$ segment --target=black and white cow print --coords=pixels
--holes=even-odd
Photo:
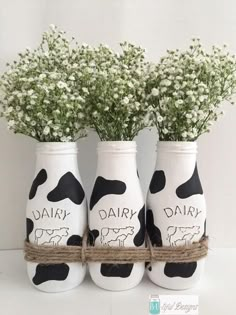
[[[203,192],[198,173],[196,162],[196,157],[189,155],[186,159],[186,164],[177,158],[174,163],[175,167],[173,167],[173,161],[167,161],[167,155],[162,157],[158,156],[157,170],[155,171],[151,181],[147,199],[147,205],[146,224],[148,235],[153,246],[161,247],[162,246],[183,246],[199,240],[206,234],[206,228],[204,223],[206,219],[206,207]],[[161,286],[172,289],[184,289],[193,286],[200,277],[204,263],[204,258],[202,260],[189,263],[167,263],[159,262],[150,264],[146,264],[148,275],[153,282]]]
[[[62,264],[53,264],[49,265],[39,264],[36,266],[36,270],[35,275],[32,280],[35,285],[37,286],[48,281],[53,281],[51,280],[58,281],[62,281],[67,279],[70,269],[68,265],[64,263],[60,263]]]
[[[202,187],[201,184],[198,173],[197,165],[196,163],[194,170],[193,174],[192,174],[191,178],[184,183],[177,187],[176,192],[177,196],[182,199],[188,198],[188,197],[199,194],[202,195],[203,193]]]
[[[150,192],[152,193],[156,193],[164,189],[166,182],[165,174],[162,170],[158,170],[154,172],[150,185]]]
[[[40,185],[44,184],[47,179],[47,173],[45,169],[41,169],[38,173],[33,182],[30,190],[29,197],[30,200],[34,198],[36,194],[37,190]]]
[[[124,193],[126,189],[126,185],[124,182],[117,180],[108,180],[102,177],[103,176],[98,176],[95,182],[93,190],[90,201],[90,210],[92,210],[95,204],[103,197],[110,194],[115,194],[119,195]]]
[[[78,205],[80,205],[83,201],[85,196],[84,191],[80,183],[71,172],[68,172],[62,176],[59,181],[57,185],[53,190],[48,193],[47,198],[49,201],[54,202],[60,201],[65,199],[68,198],[73,202]]]
[[[110,169],[108,164],[108,172],[104,173],[100,173],[100,169],[97,170],[97,175],[92,192],[90,201],[89,224],[91,232],[90,244],[97,246],[133,246],[137,247],[144,246],[145,230],[145,208],[135,162],[130,169],[123,170],[118,159],[119,169],[119,174],[114,173],[114,169]],[[99,286],[105,289],[112,290],[123,290],[131,288],[135,286],[141,281],[144,271],[144,263],[115,264],[105,263],[89,263],[89,271],[94,282]],[[107,162],[105,156],[99,156],[99,159],[103,159],[103,163]],[[117,156],[108,156],[111,159],[117,160]]]
[[[27,205],[26,234],[26,240],[35,244],[40,245],[56,246],[63,245],[82,245],[82,236],[87,225],[86,203],[85,194],[81,182],[77,167],[77,160],[75,155],[74,161],[70,157],[70,163],[69,168],[64,154],[64,163],[57,163],[57,156],[52,154],[46,157],[38,156],[36,168],[37,168],[36,175],[31,188]],[[64,291],[72,288],[81,283],[85,275],[85,267],[78,263],[71,263],[53,264],[47,265],[27,262],[27,268],[29,277],[32,283],[39,289],[46,292],[55,292]],[[50,168],[54,163],[54,169]],[[53,164],[51,159],[55,160]]]

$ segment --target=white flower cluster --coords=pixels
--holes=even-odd
[[[92,75],[87,77],[87,86],[88,100],[87,105],[84,109],[87,120],[86,124],[96,130],[101,140],[108,140],[112,141],[119,140],[132,140],[138,133],[142,129],[149,124],[147,115],[148,109],[145,92],[146,82],[146,65],[144,61],[144,49],[125,42],[121,44],[121,53],[116,53],[104,44],[85,53],[90,54],[84,59],[90,60],[88,66]]]
[[[2,76],[0,84],[3,95],[2,103],[3,107],[1,115],[7,119],[8,123],[8,127],[16,133],[20,133],[31,136],[39,141],[53,141],[58,142],[74,141],[76,136],[82,136],[84,133],[83,125],[84,117],[83,107],[85,102],[86,92],[83,90],[84,84],[83,80],[87,73],[83,73],[84,68],[79,61],[81,52],[84,48],[77,45],[73,49],[70,41],[65,38],[65,32],[59,31],[56,27],[52,25],[49,31],[44,33],[40,46],[34,50],[27,49],[25,53],[19,53],[19,61],[14,61],[12,65],[8,64],[9,70]]]
[[[121,52],[117,53],[104,45],[93,48],[85,44],[79,46],[77,42],[72,46],[74,39],[70,41],[66,39],[65,32],[60,31],[52,25],[49,32],[44,33],[40,46],[34,50],[27,49],[25,53],[19,53],[19,61],[14,61],[3,75],[0,82],[0,86],[3,93],[1,115],[7,119],[9,128],[15,132],[31,136],[39,141],[49,141],[62,142],[75,141],[76,137],[84,136],[87,127],[93,128],[98,134],[101,140],[131,140],[146,126],[157,125],[160,140],[171,141],[194,141],[203,133],[209,131],[210,127],[222,112],[219,107],[223,100],[230,100],[236,88],[236,57],[228,53],[224,47],[220,48],[213,46],[210,53],[205,52],[199,40],[195,39],[187,51],[171,50],[154,66],[145,62],[144,50],[126,42],[121,44]]]
[[[157,126],[160,140],[169,141],[194,141],[203,133],[209,131],[211,126],[223,112],[220,109],[220,105],[224,99],[232,102],[231,97],[235,92],[236,84],[236,60],[235,56],[226,51],[226,47],[220,48],[213,46],[210,53],[205,52],[198,38],[193,40],[192,44],[187,51],[172,50],[167,52],[166,56],[162,58],[158,64],[151,68],[147,82],[147,97],[153,124]]]

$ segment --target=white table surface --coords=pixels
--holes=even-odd
[[[83,283],[75,289],[61,293],[43,293],[34,288],[29,282],[26,273],[25,263],[23,259],[23,252],[19,250],[0,251],[0,315],[65,315],[93,315],[105,315],[109,314],[116,315],[148,315],[149,294],[195,294],[199,295],[200,305],[200,315],[236,315],[236,248],[228,249],[211,249],[207,261],[204,275],[198,286],[191,290],[179,291],[172,291],[163,289],[150,282],[146,275],[140,285],[133,289],[128,291],[118,292],[112,292],[101,289],[94,285],[88,275]]]

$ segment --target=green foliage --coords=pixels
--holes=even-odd
[[[87,81],[88,95],[88,103],[85,109],[86,124],[90,127],[96,130],[101,140],[111,141],[120,140],[132,140],[138,133],[142,129],[149,124],[147,117],[148,111],[146,101],[145,86],[146,88],[146,64],[144,60],[144,49],[125,42],[120,45],[122,50],[120,54],[115,52],[105,45],[101,45],[93,50],[93,59],[88,66],[93,68],[92,75]]]
[[[146,91],[149,105],[152,113],[151,116],[152,123],[157,127],[160,140],[169,141],[194,141],[203,133],[209,131],[211,126],[223,112],[220,110],[220,106],[224,100],[231,101],[231,96],[235,93],[236,81],[236,59],[234,55],[226,51],[226,47],[220,48],[213,46],[210,53],[206,52],[198,39],[194,39],[188,50],[184,51],[175,50],[167,51],[167,55],[161,58],[159,63],[150,68]]]
[[[85,48],[77,45],[72,49],[72,43],[74,39],[70,41],[66,39],[65,32],[59,31],[56,27],[52,25],[49,31],[43,34],[40,46],[34,50],[27,49],[24,53],[20,53],[18,60],[7,66],[9,70],[3,74],[0,84],[3,95],[2,103],[3,105],[2,115],[8,120],[8,128],[16,133],[21,133],[32,137],[40,141],[74,141],[77,136],[84,136],[84,129],[83,125],[84,117],[83,107],[85,102],[86,94],[83,90],[83,80],[86,75],[85,70],[79,59]]]

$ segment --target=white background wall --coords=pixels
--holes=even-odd
[[[114,48],[118,47],[117,43],[126,40],[141,45],[147,49],[148,58],[155,61],[169,48],[186,47],[189,43],[190,38],[199,36],[205,45],[228,43],[231,49],[236,53],[236,0],[49,0],[0,0],[0,72],[4,71],[6,62],[13,60],[17,53],[27,46],[35,47],[40,40],[41,32],[47,29],[48,25],[52,23],[67,31],[71,36],[75,36],[82,42],[86,42],[90,44],[106,43]],[[224,105],[227,114],[213,128],[211,134],[203,135],[199,140],[199,170],[208,205],[208,230],[211,240],[211,247],[236,247],[235,227],[236,217],[236,106]],[[34,175],[35,151],[35,140],[21,135],[14,135],[8,132],[4,121],[0,119],[0,249],[22,248],[25,232],[25,208],[30,185]],[[146,193],[155,162],[155,148],[157,137],[155,130],[151,131],[145,130],[138,136],[138,165],[144,193]],[[98,140],[96,134],[91,133],[87,139],[79,140],[80,157],[80,168],[86,191],[89,197],[96,167],[96,144]]]

